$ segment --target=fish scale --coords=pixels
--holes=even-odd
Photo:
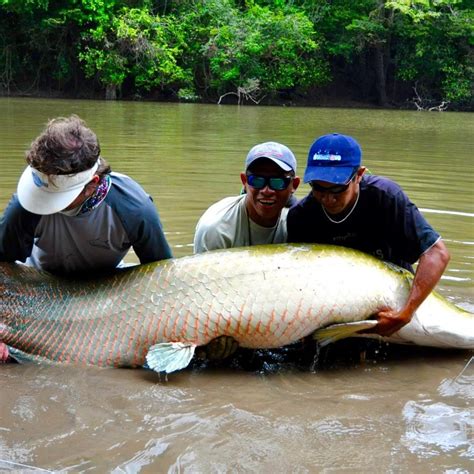
[[[193,353],[195,347],[202,345],[221,335],[233,336],[244,348],[271,348],[290,344],[326,326],[365,320],[384,306],[402,307],[410,289],[410,278],[406,272],[355,250],[329,246],[287,244],[223,250],[142,265],[122,270],[111,276],[88,280],[61,279],[22,265],[0,262],[0,340],[38,360],[102,366],[142,366],[151,348],[166,343],[178,343],[182,345],[157,347],[165,352],[159,356],[176,362],[176,354],[192,348],[186,357]],[[434,291],[418,310],[412,321],[389,339],[395,342],[474,349],[474,315],[452,305]]]

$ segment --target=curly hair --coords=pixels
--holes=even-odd
[[[50,120],[43,131],[32,143],[26,154],[26,161],[32,167],[48,175],[75,174],[91,168],[97,161],[100,156],[100,145],[95,133],[86,126],[85,122],[76,115],[72,115],[68,117],[60,117]],[[111,169],[105,160],[101,157],[97,174],[102,175],[110,173]]]

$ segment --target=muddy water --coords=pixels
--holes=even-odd
[[[232,361],[216,366],[195,363],[193,367],[160,381],[155,374],[141,370],[5,365],[0,368],[0,471],[29,472],[257,472],[472,472],[474,456],[474,362],[469,363],[472,353],[342,342],[327,349],[316,358],[297,359],[289,352],[240,352]],[[248,107],[226,107],[191,105],[0,99],[0,209],[4,209],[24,165],[23,152],[50,117],[78,113],[100,136],[103,153],[114,169],[136,178],[154,198],[175,256],[189,255],[195,223],[208,205],[224,196],[239,193],[239,175],[248,148],[261,141],[278,140],[294,149],[303,174],[308,145],[318,135],[333,131],[354,135],[363,146],[365,163],[374,173],[386,175],[399,182],[446,241],[453,258],[438,290],[453,301],[474,312],[474,164],[472,152],[473,114]],[[297,195],[302,196],[309,190],[303,185]]]

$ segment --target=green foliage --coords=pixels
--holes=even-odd
[[[93,76],[98,73],[100,81],[105,85],[121,86],[127,74],[126,59],[115,51],[109,50],[103,50],[94,48],[86,47],[85,51],[79,54],[79,59],[85,63],[85,72],[87,77]]]
[[[411,90],[414,83],[432,99],[465,106],[474,105],[472,93],[474,30],[474,12],[470,0],[133,0],[0,0],[0,87],[3,93],[15,90],[48,89],[70,91],[86,86],[90,89],[99,85],[102,90],[126,88],[128,95],[162,92],[172,93],[181,100],[193,101],[246,90],[271,95],[283,90],[313,88],[327,83],[333,77],[350,79],[353,90],[364,90],[373,97],[373,90]]]
[[[372,12],[377,9],[378,3],[376,0],[361,0],[354,2],[343,0],[335,0],[331,1],[311,2],[303,2],[305,9],[313,20],[316,30],[324,39],[324,48],[328,55],[333,56],[341,56],[349,60],[363,48],[364,39],[363,34],[364,28],[369,31],[374,29],[374,22]]]
[[[41,9],[46,10],[49,5],[49,0],[0,0],[0,7],[4,7],[8,11],[20,13],[28,13],[33,11],[36,9]]]
[[[189,87],[187,88],[183,88],[179,89],[178,94],[177,93],[179,99],[186,102],[197,102],[200,98],[196,93],[196,92],[193,88]]]
[[[428,91],[433,99],[463,103],[472,102],[472,55],[474,20],[472,8],[468,7],[469,1],[454,0],[362,0],[355,2],[344,0],[309,2],[302,0],[305,10],[311,13],[316,29],[324,38],[323,46],[327,54],[333,57],[343,57],[345,61],[345,72],[351,73],[353,77],[361,77],[366,86],[371,77],[379,81],[392,82],[400,81],[416,83]],[[377,48],[383,63],[376,64],[374,52]],[[374,74],[379,67],[379,75]]]
[[[210,72],[212,76],[211,85],[220,91],[239,88],[250,79],[258,79],[262,92],[273,92],[277,90],[322,83],[327,79],[327,65],[318,54],[318,45],[312,23],[302,12],[293,13],[252,4],[246,11],[242,12],[223,2],[214,2],[215,6],[226,7],[225,15],[218,16],[219,22],[215,21],[210,30],[210,37],[203,50],[209,61]]]
[[[3,52],[9,51],[16,60],[11,66],[13,71],[11,84],[16,81],[29,80],[36,88],[59,87],[71,78],[74,67],[75,44],[79,33],[74,24],[67,15],[65,8],[61,2],[52,2],[44,0],[32,0],[24,1],[0,0],[0,40],[3,44],[2,52],[0,52],[0,65],[4,58]],[[50,78],[57,79],[56,83],[52,82]]]
[[[400,12],[395,26],[400,45],[397,51],[396,58],[398,67],[397,76],[405,80],[415,81],[423,86],[425,90],[432,90],[431,95],[445,101],[456,102],[472,102],[472,80],[473,74],[472,51],[474,35],[474,12],[469,8],[463,8],[463,2],[450,2],[443,0],[432,2],[418,0],[410,6],[401,1],[388,2]],[[453,10],[454,4],[458,4],[458,10]]]
[[[444,77],[441,83],[444,95],[444,99],[451,102],[468,102],[472,100],[473,87],[474,67],[456,64],[444,66],[442,70]]]
[[[132,77],[137,89],[149,90],[155,87],[161,88],[168,84],[186,80],[186,75],[182,68],[177,64],[177,59],[182,50],[182,33],[175,27],[176,23],[172,17],[163,18],[150,14],[147,10],[134,8],[130,9],[124,8],[106,24],[101,23],[87,32],[83,37],[85,46],[83,51],[79,53],[80,60],[84,62],[86,75],[90,77],[96,74],[104,85],[112,85],[120,87],[127,77]]]

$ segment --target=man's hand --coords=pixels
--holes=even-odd
[[[377,334],[381,336],[388,337],[410,322],[412,315],[407,313],[406,311],[395,311],[388,307],[382,309],[376,314],[374,316],[378,323],[375,327],[365,330],[359,332],[362,334],[366,333],[369,334]]]
[[[238,347],[238,343],[235,339],[230,336],[220,336],[210,341],[207,345],[199,347],[196,353],[198,357],[202,359],[215,360],[221,360],[226,358],[232,355],[236,351]]]
[[[0,343],[0,363],[2,363],[7,362],[7,361],[9,358],[9,354],[8,347],[5,343],[1,342]]]

